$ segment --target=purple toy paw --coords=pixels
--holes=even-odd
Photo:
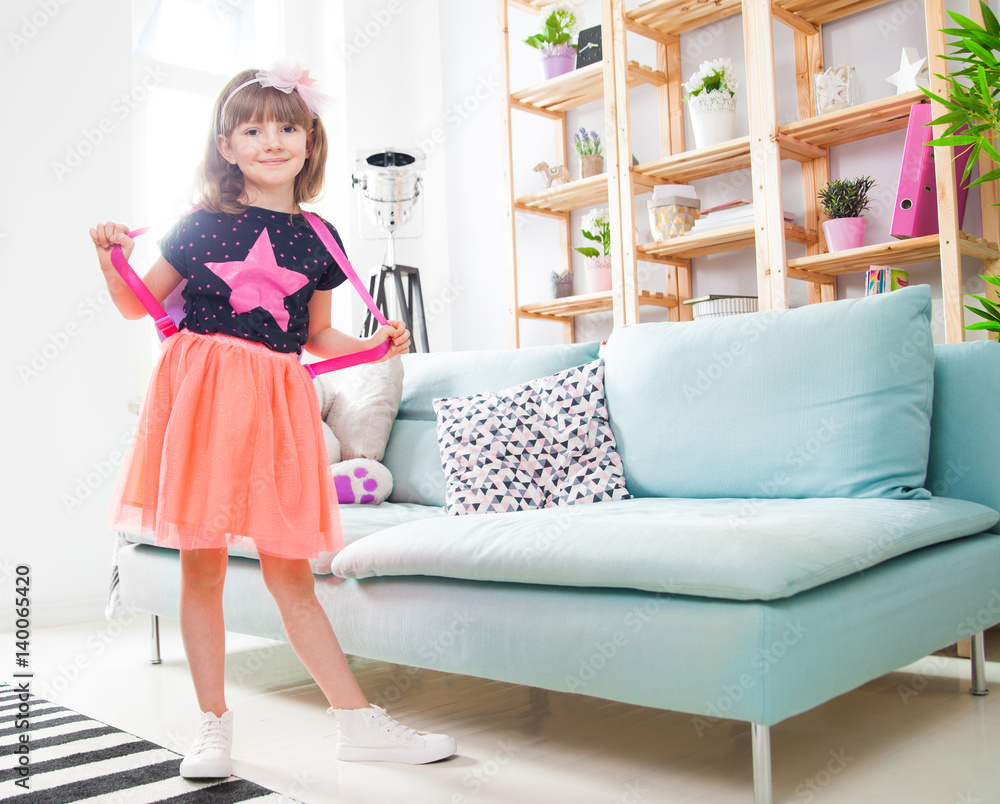
[[[392,479],[387,469],[376,461],[365,459],[356,459],[333,465],[334,483],[338,499],[341,504],[379,504],[388,496],[392,486]]]

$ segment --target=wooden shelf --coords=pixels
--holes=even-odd
[[[517,198],[515,202],[515,210],[544,214],[548,213],[561,215],[574,210],[608,203],[608,174],[599,175],[566,183],[528,195]],[[639,192],[649,192],[657,182],[645,177],[636,177],[636,184],[641,188]]]
[[[787,260],[788,269],[817,272],[833,276],[867,270],[872,264],[897,266],[924,261],[939,260],[941,245],[939,236],[935,234],[921,237],[895,241],[836,252],[831,252]],[[998,245],[959,231],[959,251],[984,259],[1000,258]]]
[[[652,0],[625,14],[626,29],[654,38],[653,34],[676,36],[681,33],[740,13],[742,9],[741,0]]]
[[[603,98],[604,90],[603,63],[598,62],[557,77],[512,93],[511,98],[512,107],[525,111],[545,115],[560,114],[568,110]],[[632,87],[644,84],[659,86],[666,84],[667,75],[631,60],[628,69],[628,86]]]
[[[777,4],[784,10],[795,14],[804,21],[818,25],[848,16],[864,10],[882,5],[890,0],[818,0],[777,0]]]
[[[740,225],[710,230],[703,233],[690,233],[663,241],[638,245],[637,250],[642,256],[650,258],[668,258],[688,260],[692,258],[714,253],[753,247],[755,243],[755,224],[751,222]],[[786,240],[806,244],[813,244],[819,241],[817,232],[786,221],[785,226]]]
[[[652,0],[625,14],[626,29],[654,39],[660,39],[664,36],[676,36],[686,31],[742,13],[741,0]],[[775,0],[773,7],[774,17],[791,27],[807,33],[816,33],[818,25],[848,16],[885,3],[890,0],[801,0]]]
[[[593,313],[609,311],[613,309],[613,291],[601,291],[596,293],[566,297],[523,305],[519,309],[520,317],[547,320],[560,320]],[[643,290],[638,293],[639,304],[671,308],[679,306],[676,296]]]
[[[710,147],[672,155],[639,165],[635,169],[636,173],[667,183],[684,183],[751,167],[749,136],[744,136]],[[826,155],[825,149],[783,133],[779,133],[778,142],[782,157],[804,163]]]
[[[910,106],[925,100],[926,96],[918,89],[910,92],[877,100],[787,124],[780,128],[781,133],[796,140],[821,148],[827,148],[907,128]]]

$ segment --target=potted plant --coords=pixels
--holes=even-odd
[[[947,109],[946,113],[931,121],[931,125],[946,126],[941,136],[929,141],[929,145],[956,146],[969,152],[962,180],[972,186],[1000,179],[1000,168],[996,167],[969,181],[972,170],[981,152],[985,152],[995,163],[1000,163],[1000,154],[994,144],[994,138],[1000,131],[1000,104],[997,97],[1000,85],[1000,63],[996,60],[1000,49],[1000,22],[986,3],[980,0],[983,24],[951,11],[946,12],[961,27],[942,29],[945,35],[953,37],[950,54],[942,57],[950,61],[953,67],[947,76],[936,75],[947,82],[947,98],[922,87],[922,91]],[[987,298],[970,294],[984,305],[981,310],[968,305],[966,309],[987,320],[967,325],[967,329],[1000,332],[1000,308]],[[988,283],[1000,287],[1000,279],[988,274],[981,277]]]
[[[581,231],[585,238],[601,245],[600,250],[590,246],[574,248],[586,258],[585,265],[588,276],[588,291],[595,292],[611,290],[611,259],[610,255],[611,239],[609,213],[609,208],[593,209],[584,216],[581,226]]]
[[[689,80],[681,85],[685,91],[685,100],[688,104],[696,147],[701,148],[733,139],[735,127],[736,91],[739,84],[732,61],[726,58],[703,62]]]
[[[582,126],[574,136],[574,145],[579,158],[581,179],[603,173],[603,147],[599,135],[594,131],[587,132]]]
[[[560,3],[541,13],[538,32],[525,39],[525,43],[541,52],[543,69],[546,80],[570,72],[575,68],[576,54],[576,45],[572,41],[579,27],[579,22],[575,13],[568,5]]]
[[[962,27],[942,29],[942,33],[956,38],[951,42],[952,54],[941,57],[952,62],[955,66],[948,76],[936,75],[947,82],[948,98],[943,97],[921,86],[922,91],[945,107],[948,112],[931,121],[931,125],[944,125],[945,129],[941,137],[931,140],[928,144],[947,146],[965,146],[965,151],[971,148],[962,181],[968,179],[980,153],[984,151],[996,162],[1000,163],[1000,154],[992,141],[1000,131],[1000,102],[996,96],[1000,91],[1000,62],[996,59],[1000,49],[1000,22],[984,1],[980,0],[984,25],[949,10],[948,15]],[[994,168],[970,182],[970,186],[1000,179],[1000,168]]]
[[[860,215],[867,209],[869,202],[868,194],[876,182],[870,177],[866,176],[853,179],[839,179],[831,180],[817,193],[824,213],[828,218],[822,225],[828,248],[830,252],[860,247],[863,243],[866,220]]]

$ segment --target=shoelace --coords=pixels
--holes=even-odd
[[[206,753],[216,750],[225,752],[228,747],[228,737],[227,730],[220,719],[213,719],[205,722],[201,727],[190,752],[191,754]]]
[[[409,742],[417,733],[416,730],[405,726],[389,716],[385,709],[372,704],[371,708],[379,713],[372,720],[373,724],[380,728],[384,728],[391,737],[398,738],[403,738]]]

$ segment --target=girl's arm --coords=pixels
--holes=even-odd
[[[410,334],[401,321],[389,321],[389,326],[382,326],[370,338],[364,339],[347,335],[331,326],[331,291],[315,291],[309,302],[309,336],[305,348],[311,354],[322,359],[327,359],[373,348],[388,339],[392,341],[391,347],[383,360],[409,351]]]
[[[90,235],[97,251],[100,266],[105,278],[113,303],[126,319],[139,319],[146,315],[146,311],[111,263],[110,252],[112,245],[120,245],[124,256],[127,260],[134,248],[134,241],[126,235],[127,227],[122,224],[110,221],[104,224],[99,224],[90,230]],[[181,275],[161,256],[142,279],[157,301],[161,302],[182,280]]]

